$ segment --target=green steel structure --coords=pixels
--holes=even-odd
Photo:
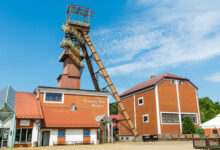
[[[8,145],[9,142],[10,144],[11,149],[13,146],[14,138],[15,120],[15,97],[16,93],[14,89],[9,86],[8,86],[1,90],[0,91],[0,121],[1,127],[0,142],[0,147],[7,147]],[[8,121],[12,119],[13,117],[13,119],[12,123],[6,126],[5,125]],[[11,139],[11,141],[8,140]]]
[[[110,130],[111,133],[110,134],[111,143],[113,143],[113,121],[106,115],[99,115],[101,116],[97,116],[96,120],[100,126],[104,129],[104,143],[108,142],[107,141],[107,130]],[[103,141],[99,138],[101,138],[100,133],[100,128],[98,131],[98,137],[99,141]]]

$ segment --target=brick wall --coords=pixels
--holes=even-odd
[[[151,90],[140,93],[135,95],[136,110],[136,114],[137,130],[139,134],[149,134],[154,135],[152,134],[157,134],[157,127],[156,110],[155,93],[155,89],[151,89]],[[149,122],[145,123],[143,121],[143,116],[144,114],[148,114],[149,118]],[[139,98],[142,97],[144,98],[144,104],[142,105],[138,105],[138,98]]]
[[[161,119],[161,112],[178,112],[178,104],[177,97],[176,84],[172,84],[171,81],[172,80],[165,80],[159,84],[158,87],[159,106],[160,112],[159,110],[160,116],[161,130],[161,134],[179,134],[180,132],[180,128],[179,124],[162,124]]]
[[[122,119],[124,119],[124,117],[121,111],[120,110],[121,109],[118,109],[119,111],[119,120],[123,120],[119,122],[119,134],[122,135],[133,135],[131,130],[126,120],[124,120]],[[126,109],[127,113],[128,111],[129,116],[134,124],[134,103],[133,96],[134,95],[130,96],[122,100],[123,104]]]
[[[59,107],[72,108],[72,104],[75,104],[77,110],[78,109],[89,109],[92,113],[95,118],[98,114],[99,115],[107,114],[108,112],[107,107],[108,109],[108,99],[107,97],[95,96],[76,95],[68,94],[64,94],[64,103],[45,103],[43,102],[44,98],[44,93],[40,93],[40,100],[39,98],[42,107]],[[93,105],[101,105],[105,107],[96,108],[98,107],[93,107]],[[96,101],[98,103],[93,103],[92,101]],[[84,101],[86,100],[87,102]]]
[[[180,102],[180,106],[181,112],[185,112],[186,113],[190,112],[191,113],[198,113],[199,111],[197,105],[197,101],[198,103],[196,94],[197,90],[189,83],[190,82],[184,81],[181,86],[180,84],[178,87],[179,87]],[[200,117],[198,114],[198,119],[197,119],[198,121],[196,122],[200,123]]]
[[[136,118],[136,127],[139,134],[157,134],[157,127],[156,112],[155,95],[155,91],[156,90],[152,89],[151,90],[143,92],[140,93],[135,95],[135,100]],[[134,114],[134,96],[132,95],[122,100],[125,107],[134,125],[135,125]],[[126,121],[120,121],[119,126],[119,130],[120,130],[119,134],[122,135],[132,135],[132,133]],[[143,121],[143,116],[144,114],[148,114],[149,118],[149,122],[145,123]],[[141,98],[139,97],[143,97],[144,101],[144,104],[142,105],[138,105],[138,98]],[[124,119],[122,113],[119,113],[119,120]]]
[[[135,94],[136,122],[138,134],[158,134],[157,123],[156,106],[155,89],[150,89],[152,90],[145,91],[138,94]],[[159,112],[160,118],[159,118],[161,130],[161,134],[180,134],[181,132],[180,123],[168,124],[161,124],[161,112],[170,112],[179,113],[178,105],[177,92],[176,84],[172,84],[170,79],[166,79],[159,83],[158,86]],[[197,106],[197,98],[196,94],[197,90],[187,81],[182,81],[182,85],[178,85],[179,93],[179,99],[180,109],[182,113],[195,113],[199,114]],[[134,116],[134,99],[133,95],[122,99],[124,105],[130,117],[135,125]],[[122,121],[119,124],[120,135],[133,135],[126,121]],[[149,123],[143,123],[143,114],[149,114]],[[139,96],[144,98],[144,104],[139,106],[138,104],[138,100]],[[119,112],[119,120],[124,119],[122,114]],[[200,118],[199,116],[198,114],[198,118]]]

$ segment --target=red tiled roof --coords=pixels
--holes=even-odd
[[[80,110],[72,111],[71,108],[66,108],[48,107],[42,107],[43,112],[44,116],[44,122],[42,125],[43,127],[50,128],[72,128],[99,128],[99,126],[95,119],[89,110]]]
[[[118,127],[119,125],[118,124],[119,116],[117,115],[110,115],[110,118],[113,122],[113,127]]]
[[[119,118],[119,116],[117,115],[110,115],[110,119],[113,120],[113,119],[118,120]]]
[[[40,102],[36,99],[36,95],[34,93],[28,92],[16,92],[15,109],[16,114],[16,118],[20,118],[37,119],[42,119],[43,117],[42,111],[41,109]]]
[[[148,88],[155,85],[163,79],[166,78],[176,79],[185,80],[189,81],[192,85],[197,88],[195,85],[190,82],[189,79],[178,76],[168,73],[164,73],[164,74],[157,76],[154,77],[150,79],[140,83],[128,90],[124,92],[119,96],[122,97],[135,92],[140,90]]]

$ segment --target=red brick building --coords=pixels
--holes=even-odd
[[[198,125],[201,123],[200,118],[199,105],[197,95],[197,88],[189,79],[180,77],[169,73],[165,73],[158,76],[151,76],[151,79],[148,80],[141,83],[122,93],[120,97],[139,134],[155,135],[162,134],[180,134],[182,131],[182,121],[185,116],[189,116],[196,125]],[[126,121],[125,122],[123,116],[119,111],[119,120],[121,120],[119,124],[119,134],[122,140],[129,140],[133,138],[132,133]]]

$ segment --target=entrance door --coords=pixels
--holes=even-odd
[[[49,146],[49,143],[50,131],[43,131],[42,145],[43,146]]]
[[[8,145],[7,146],[8,141],[9,129],[7,129],[1,128],[0,135],[0,140],[1,144],[0,142],[0,147],[7,147]]]

